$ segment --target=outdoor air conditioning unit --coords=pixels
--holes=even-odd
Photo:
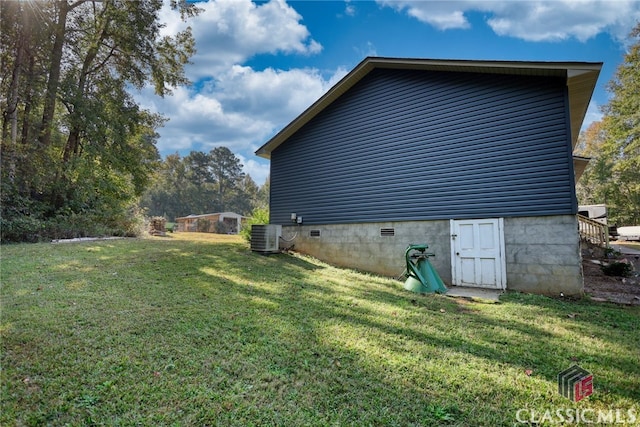
[[[282,225],[269,224],[265,225],[251,225],[251,250],[256,252],[265,253],[275,253],[279,252],[279,239],[282,234]]]

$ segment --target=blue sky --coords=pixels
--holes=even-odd
[[[254,151],[310,105],[367,56],[457,59],[605,62],[583,128],[600,117],[599,108],[609,100],[606,86],[624,57],[626,36],[640,18],[640,1],[514,1],[414,1],[392,0],[364,1],[291,1],[209,0],[198,4],[204,11],[186,24],[181,22],[178,15],[165,7],[160,18],[166,23],[165,34],[173,34],[188,24],[192,27],[198,51],[185,71],[193,86],[174,89],[173,95],[161,99],[153,95],[151,88],[136,94],[143,107],[162,114],[171,120],[159,131],[158,149],[163,157],[176,152],[184,156],[193,150],[208,151],[217,146],[228,146],[241,160],[245,169],[260,186],[269,173],[269,162],[254,155]]]

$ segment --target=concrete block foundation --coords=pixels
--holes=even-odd
[[[390,222],[322,225],[283,225],[283,239],[280,243],[281,248],[290,247],[299,252],[311,255],[330,264],[371,272],[390,277],[398,277],[403,273],[405,266],[404,253],[409,244],[426,243],[435,255],[430,261],[444,282],[450,287],[452,280],[451,238],[450,220]],[[504,218],[505,257],[507,280],[507,289],[531,293],[554,295],[581,295],[584,291],[577,217],[571,215]]]
[[[582,260],[580,250],[580,240],[577,217],[572,215],[552,216],[504,218],[504,227],[507,279],[507,289],[556,296],[562,292],[565,295],[583,295],[583,283]]]

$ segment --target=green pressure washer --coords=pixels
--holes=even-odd
[[[406,263],[406,272],[407,278],[404,285],[404,289],[418,293],[447,293],[447,288],[427,258],[435,256],[435,254],[426,252],[428,245],[424,244],[413,244],[408,246],[405,253]]]

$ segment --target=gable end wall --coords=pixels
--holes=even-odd
[[[377,69],[373,71],[271,153],[271,223],[287,225],[293,212],[303,217],[304,225],[478,218],[576,214],[568,128],[566,88],[564,79],[464,73]]]

